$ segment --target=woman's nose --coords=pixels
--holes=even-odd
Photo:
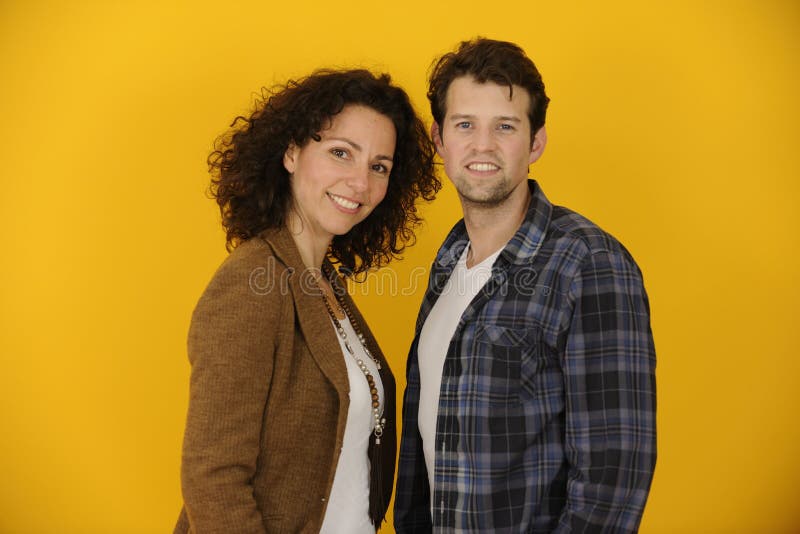
[[[369,168],[363,168],[359,166],[359,167],[353,169],[352,173],[348,177],[346,181],[347,185],[356,192],[363,193],[368,189],[369,181],[368,183]]]

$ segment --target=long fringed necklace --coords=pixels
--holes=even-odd
[[[368,385],[371,397],[371,402],[374,425],[375,444],[379,446],[386,421],[382,416],[379,393],[373,376],[364,361],[356,355],[350,343],[346,332],[337,318],[324,291],[322,297],[328,312],[334,324],[336,331],[349,354],[353,357],[357,365],[364,375]],[[337,304],[349,321],[359,340],[365,353],[376,365],[379,371],[382,365],[371,353],[368,348],[365,339],[358,323],[354,320],[348,305],[344,299],[333,290]]]

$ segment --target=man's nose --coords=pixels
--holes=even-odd
[[[495,143],[494,132],[488,128],[479,128],[475,133],[473,143],[476,150],[481,151],[489,151],[494,149]]]

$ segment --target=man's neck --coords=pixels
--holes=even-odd
[[[527,182],[523,182],[504,201],[499,204],[489,206],[471,202],[461,199],[466,228],[470,241],[470,252],[467,259],[467,269],[479,264],[493,253],[505,246],[521,225],[525,217],[529,204],[531,196]]]

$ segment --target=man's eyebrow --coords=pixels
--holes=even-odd
[[[349,145],[355,150],[359,152],[363,152],[363,148],[357,143],[348,138],[344,137],[330,137],[329,140],[338,141],[343,142]],[[381,160],[386,160],[393,163],[393,157],[386,155],[380,154],[376,155],[376,159]]]
[[[466,114],[454,114],[449,117],[449,121],[470,120],[474,120],[478,117],[476,115]],[[500,116],[493,117],[493,120],[496,120],[512,122],[521,122],[520,118],[516,116],[510,116],[502,115]]]

